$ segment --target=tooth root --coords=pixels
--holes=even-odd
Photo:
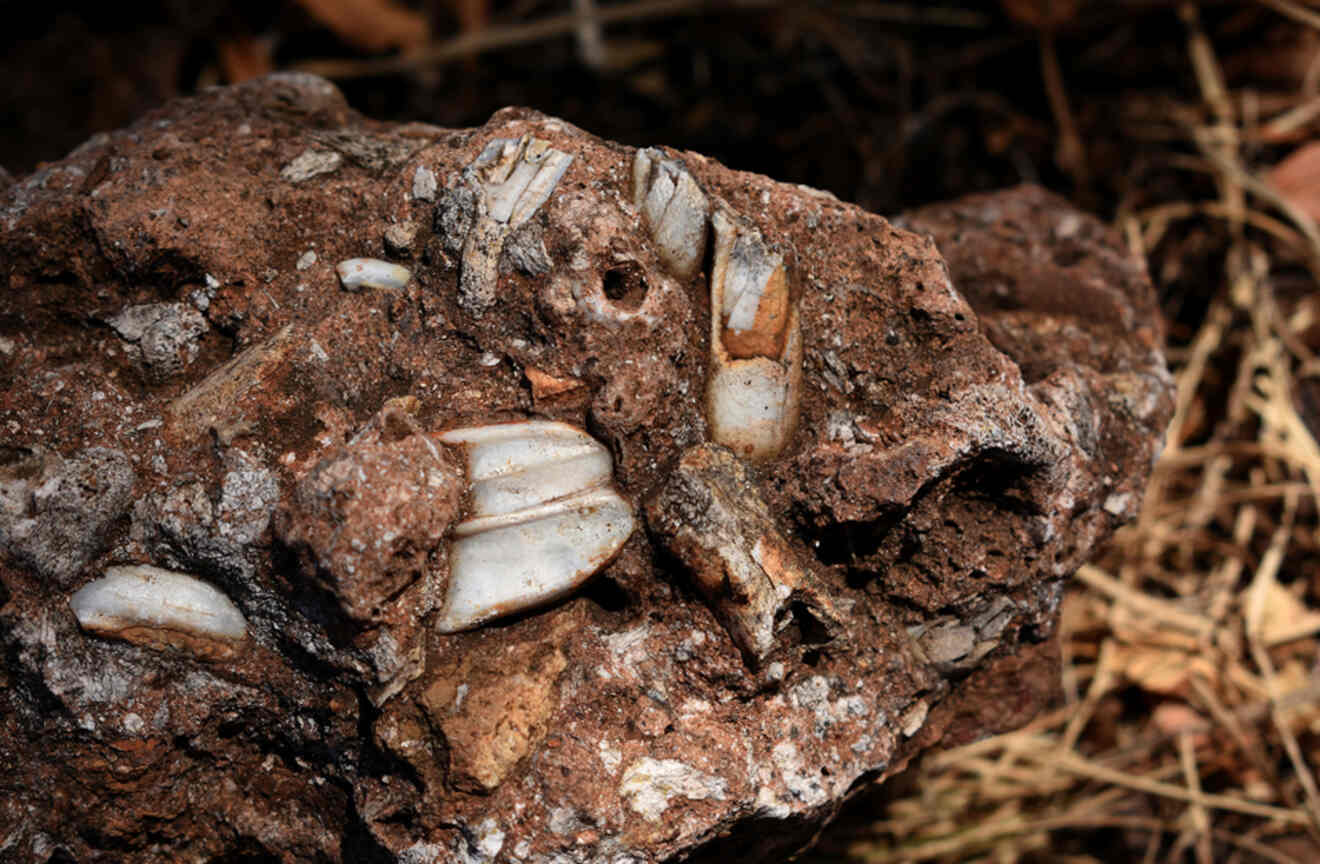
[[[204,659],[224,659],[240,652],[246,637],[246,621],[234,604],[218,589],[192,576],[146,565],[107,567],[104,577],[88,584],[71,595],[70,604],[82,630],[155,648],[181,648]]]
[[[691,278],[699,269],[705,250],[706,225],[709,212],[709,204],[701,188],[677,160],[666,159],[660,150],[650,148],[637,151],[633,167],[633,186],[634,200],[655,243],[661,259],[669,270],[681,278]]]
[[[786,446],[796,427],[801,399],[801,343],[799,315],[784,257],[770,249],[755,229],[740,224],[726,212],[718,209],[712,218],[716,237],[711,279],[711,368],[707,391],[707,405],[711,439],[756,462],[774,457]]]
[[[544,605],[566,596],[612,559],[633,531],[635,517],[629,504],[611,487],[612,461],[606,449],[579,429],[557,422],[535,421],[451,430],[439,437],[442,442],[465,449],[471,496],[472,514],[454,529],[450,555],[449,593],[436,626],[440,633],[458,632],[499,617]]]

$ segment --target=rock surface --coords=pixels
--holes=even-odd
[[[1134,515],[1172,403],[1153,293],[1143,268],[1104,226],[1034,187],[930,207],[889,222],[813,190],[730,170],[697,154],[651,149],[639,182],[674,184],[686,209],[634,198],[636,152],[532,111],[507,109],[474,131],[377,124],[352,112],[328,82],[285,74],[174,103],[0,191],[0,643],[0,857],[21,860],[543,861],[656,862],[694,853],[781,854],[796,848],[860,785],[892,775],[919,751],[1023,724],[1055,688],[1050,640],[1064,581],[1101,540]],[[590,583],[566,601],[449,636],[431,626],[449,583],[447,545],[468,504],[461,459],[437,438],[447,429],[532,417],[583,428],[613,453],[614,481],[640,526]],[[777,268],[774,315],[790,310],[796,348],[776,356],[801,396],[777,421],[788,444],[753,463],[710,441],[705,387],[711,366],[710,258],[682,254],[710,207]],[[152,565],[201,579],[228,595],[248,622],[243,650],[218,658],[81,631],[68,598],[114,565]],[[407,284],[344,290],[334,267],[349,258],[389,258],[411,271]]]

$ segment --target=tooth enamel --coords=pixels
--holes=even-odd
[[[335,267],[343,289],[350,291],[359,291],[365,288],[394,290],[404,287],[411,278],[411,273],[407,268],[382,260],[370,258],[355,258],[342,261]]]
[[[451,430],[438,437],[442,442],[465,449],[472,508],[470,517],[454,527],[450,555],[450,589],[436,629],[444,634],[468,629],[489,620],[551,602],[565,596],[608,562],[631,534],[635,520],[630,506],[610,485],[613,463],[607,450],[583,432],[565,424],[545,420]]]
[[[573,160],[573,155],[551,148],[547,141],[525,135],[518,139],[493,139],[465,171],[466,183],[476,191],[479,200],[477,221],[468,232],[463,248],[463,259],[459,288],[459,302],[473,317],[479,317],[494,304],[500,254],[509,234],[530,219],[548,199]]]
[[[246,636],[246,621],[230,599],[211,585],[189,575],[145,565],[108,567],[105,576],[86,585],[71,596],[70,605],[82,629],[95,634],[156,648],[167,647],[181,648],[205,659],[225,659],[240,651]]]
[[[698,185],[678,161],[667,158],[655,147],[637,151],[633,168],[634,200],[657,246],[662,260],[675,275],[685,279],[695,275],[705,252],[705,230],[709,207],[706,197]]]
[[[801,398],[801,342],[799,318],[783,256],[770,249],[755,229],[738,223],[721,209],[712,216],[716,237],[711,279],[712,332],[710,377],[707,388],[707,405],[711,439],[754,461],[772,458],[786,446],[796,426]]]

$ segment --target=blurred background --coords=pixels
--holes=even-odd
[[[879,790],[862,791],[803,858],[815,862],[962,861],[1011,862],[1320,862],[1320,795],[1313,770],[1320,751],[1320,552],[1316,500],[1320,487],[1320,141],[1320,4],[1311,0],[1003,0],[992,2],[860,0],[167,0],[129,4],[19,5],[10,0],[0,41],[0,166],[15,178],[181,94],[288,68],[333,78],[356,109],[377,119],[475,127],[505,104],[530,106],[631,146],[661,144],[703,152],[733,167],[821,188],[881,214],[1023,182],[1041,183],[1109,222],[1132,254],[1146,259],[1167,320],[1168,355],[1178,381],[1177,409],[1140,518],[1077,576],[1058,633],[1063,673],[1057,705],[1026,729],[927,757]]]

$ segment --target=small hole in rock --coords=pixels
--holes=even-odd
[[[615,580],[605,577],[594,579],[582,593],[586,598],[608,612],[617,612],[622,611],[629,606],[629,595]]]
[[[616,267],[606,271],[602,279],[602,290],[608,299],[617,306],[629,311],[637,310],[645,299],[648,287],[642,273],[635,267]]]
[[[799,629],[801,642],[805,644],[824,644],[831,641],[831,637],[825,625],[814,615],[810,611],[804,603],[796,602],[790,606],[790,612]]]

